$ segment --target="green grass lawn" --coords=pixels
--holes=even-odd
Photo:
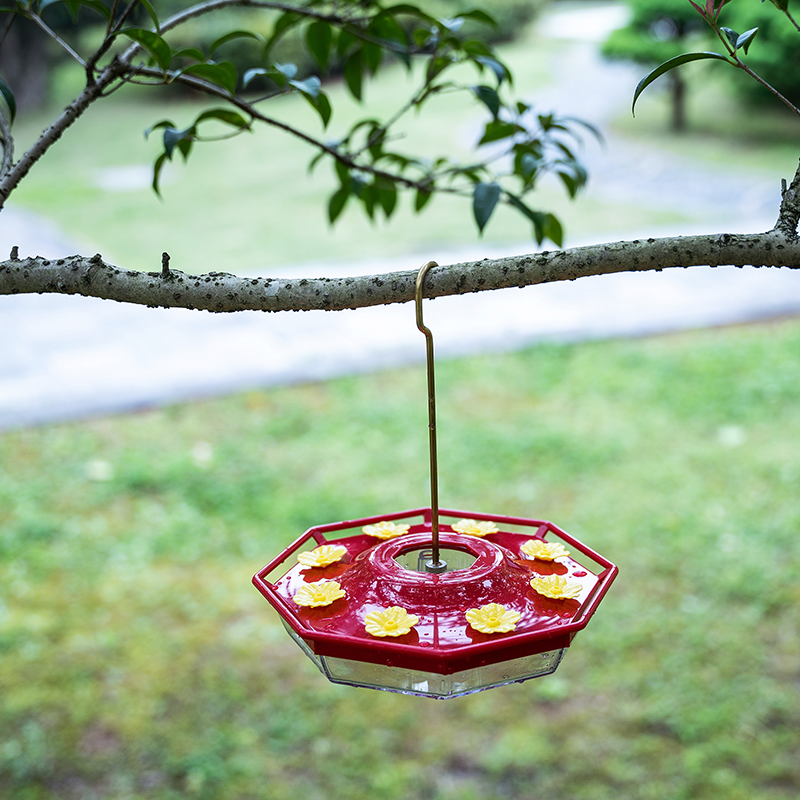
[[[253,573],[310,525],[427,504],[427,443],[424,370],[418,367],[75,423],[4,433],[0,442],[0,795],[18,800],[163,800],[167,799],[462,800],[547,797],[551,800],[794,800],[800,790],[800,640],[800,322],[796,320],[635,340],[535,347],[520,353],[440,362],[438,372],[441,502],[448,507],[549,518],[619,564],[621,574],[589,627],[577,637],[557,675],[444,703],[328,684],[284,634],[270,608],[249,582]]]

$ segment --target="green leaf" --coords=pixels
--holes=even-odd
[[[169,128],[167,127],[175,128],[175,124],[170,120],[164,119],[155,124],[148,128],[144,131],[144,135],[145,139],[149,138],[150,133],[151,133],[155,130],[162,128]]]
[[[337,176],[342,186],[350,186],[350,169],[348,165],[339,160],[335,160],[334,166]]]
[[[484,134],[478,144],[481,145],[509,137],[523,130],[520,126],[500,120],[494,120],[486,124]]]
[[[329,221],[332,225],[343,211],[350,195],[350,191],[348,187],[342,186],[331,196],[328,206],[328,213]]]
[[[379,186],[378,193],[378,200],[382,208],[387,219],[389,219],[396,207],[398,196],[397,190],[393,186],[390,188],[388,187],[384,188]]]
[[[161,153],[154,163],[153,173],[152,188],[157,196],[161,197],[159,185],[160,175],[162,169],[167,159],[167,153]]]
[[[542,232],[544,236],[554,242],[559,248],[563,246],[563,228],[558,218],[551,213],[545,214],[546,221],[542,228]],[[541,244],[541,240],[537,243]]]
[[[217,48],[231,41],[242,38],[247,38],[255,40],[265,45],[265,41],[264,37],[252,31],[242,30],[235,30],[224,35],[215,40],[210,46],[208,51],[210,56]]]
[[[391,51],[407,65],[410,63],[410,58],[405,51],[408,45],[408,37],[405,30],[396,19],[384,11],[378,14],[370,23],[367,29],[368,33],[386,43],[386,49]]]
[[[735,45],[735,49],[743,49],[746,55],[748,53],[749,47],[758,32],[759,28],[756,27],[743,33],[739,36]]]
[[[322,150],[314,156],[310,161],[308,167],[308,173],[311,174],[314,170],[319,162],[327,155],[328,155],[326,151]]]
[[[315,76],[311,76],[303,81],[289,81],[289,85],[298,90],[320,116],[324,127],[326,128],[330,120],[332,112],[332,108],[328,97],[320,91],[321,83],[320,79]]]
[[[368,140],[370,143],[368,147],[369,152],[374,161],[380,159],[383,154],[383,149],[387,133],[386,129],[380,125],[376,125],[370,130]]]
[[[722,26],[719,30],[724,34],[732,48],[736,49],[736,43],[739,37],[738,33],[730,28]]]
[[[574,198],[578,192],[586,183],[588,176],[585,169],[577,162],[573,162],[568,166],[572,167],[569,171],[565,170],[561,170],[557,173],[567,189],[570,198]]]
[[[433,196],[433,189],[427,189],[419,188],[416,193],[414,205],[415,212],[420,212],[429,202]]]
[[[223,108],[214,108],[202,112],[195,120],[195,126],[204,121],[210,119],[214,119],[239,129],[246,129],[250,127],[250,122],[239,113],[229,109]]]
[[[242,78],[242,89],[246,88],[254,78],[268,74],[270,72],[265,68],[258,67],[260,68],[252,68],[245,71]]]
[[[348,50],[355,44],[359,43],[358,37],[345,28],[339,31],[336,49],[337,53],[342,58]]]
[[[205,56],[203,52],[197,48],[191,47],[173,51],[173,59],[184,58],[189,58],[201,62],[205,61]]]
[[[288,80],[294,79],[298,71],[297,64],[289,62],[290,63],[274,63],[274,70],[281,74]]]
[[[157,32],[160,32],[160,22],[157,14],[154,8],[151,3],[147,0],[139,0],[140,4],[144,7],[151,19]]]
[[[8,120],[9,127],[14,123],[16,112],[16,104],[15,95],[6,81],[0,78],[0,96],[4,102],[8,112]]]
[[[193,126],[183,130],[169,127],[165,128],[163,138],[164,150],[167,158],[171,160],[176,146],[182,154],[185,160],[188,159],[196,130]]]
[[[386,152],[381,152],[380,159],[382,162],[386,162],[397,165],[401,171],[406,170],[409,166],[413,166],[421,170],[425,168],[427,165],[416,159],[412,159],[398,153]]]
[[[498,26],[494,18],[482,10],[476,8],[459,14],[459,16],[465,19],[470,19],[487,25],[496,29]]]
[[[60,2],[65,2],[69,9],[73,22],[77,21],[80,7],[84,6],[93,10],[102,16],[106,21],[110,21],[110,10],[103,3],[98,0],[42,0],[39,6],[39,12],[40,14],[48,7]]]
[[[344,74],[347,86],[353,96],[360,101],[362,97],[363,67],[361,57],[361,51],[359,50],[350,55],[346,61],[344,67]]]
[[[327,22],[321,21],[315,21],[309,25],[306,31],[306,43],[310,53],[321,69],[327,70],[331,49],[333,36],[331,27]]]
[[[305,95],[312,98],[317,98],[320,92],[321,82],[319,78],[315,76],[311,76],[303,81],[290,80],[288,84]]]
[[[162,37],[151,31],[139,28],[128,28],[119,33],[135,42],[148,52],[162,70],[166,71],[169,67],[172,59],[172,49]]]
[[[443,28],[452,33],[457,33],[463,27],[464,21],[463,17],[459,16],[451,19],[449,18],[442,18],[437,20],[438,24]]]
[[[527,152],[522,154],[519,160],[519,171],[526,182],[529,182],[536,173],[542,163],[540,158],[529,152]]]
[[[412,16],[424,22],[433,23],[434,19],[426,12],[414,5],[405,3],[401,3],[384,9],[384,13],[390,14],[394,17],[402,15]]]
[[[480,56],[474,59],[479,64],[491,70],[494,74],[497,80],[499,86],[505,80],[509,80],[511,83],[511,75],[507,68],[504,65],[494,58],[487,56]]]
[[[433,55],[429,61],[426,76],[427,83],[432,83],[434,79],[440,75],[446,69],[454,65],[454,60],[450,57],[442,57]]]
[[[265,48],[268,53],[274,45],[281,37],[285,32],[299,23],[303,20],[303,16],[297,12],[291,11],[286,11],[277,20],[273,29],[273,33]]]
[[[576,161],[576,158],[573,152],[567,145],[560,141],[555,141],[555,146],[566,156],[569,161]]]
[[[378,45],[371,42],[365,42],[362,48],[362,60],[373,76],[377,71],[381,64],[383,56],[383,49]]]
[[[501,103],[496,91],[490,87],[485,85],[471,86],[471,90],[475,95],[489,110],[495,120],[497,119]]]
[[[361,196],[365,189],[369,188],[365,181],[361,176],[357,175],[352,175],[350,180],[351,194],[354,194],[358,196]]]
[[[538,121],[540,125],[544,131],[548,131],[556,124],[554,115],[551,113],[549,114],[542,114],[537,116]],[[563,130],[563,126],[561,129]]]
[[[237,82],[237,74],[236,69],[232,63],[226,61],[218,63],[205,63],[193,64],[178,71],[177,75],[185,74],[196,77],[208,83],[218,86],[226,91],[231,95],[235,95]]]
[[[677,56],[663,63],[657,67],[642,79],[637,86],[634,93],[632,104],[632,113],[635,117],[635,105],[638,98],[644,90],[657,79],[669,71],[684,64],[694,61],[700,60],[711,59],[721,60],[727,63],[731,63],[726,56],[720,54],[715,52],[702,51],[702,52],[689,53]]]
[[[468,40],[462,43],[462,48],[467,57],[477,62],[478,58],[494,57],[490,47],[484,42],[476,40]]]
[[[360,185],[358,188],[358,197],[364,206],[365,211],[370,220],[374,220],[374,213],[378,192],[375,186],[371,185]]]
[[[307,94],[303,94],[304,97],[319,115],[323,124],[323,128],[327,128],[332,115],[332,107],[328,97],[325,93],[319,92],[315,98]]]
[[[416,44],[418,48],[427,50],[436,48],[437,42],[431,31],[426,28],[415,28],[412,33],[412,37],[414,44]]]
[[[493,212],[500,197],[501,191],[501,187],[496,183],[485,183],[481,182],[476,184],[473,195],[473,212],[476,223],[480,232],[482,232]]]
[[[529,208],[520,198],[513,194],[507,193],[509,204],[519,211],[533,223],[534,234],[537,244],[541,245],[545,239],[550,239],[560,248],[563,243],[563,229],[560,222],[553,214],[535,211]]]
[[[568,116],[560,119],[564,124],[568,123],[572,125],[578,125],[584,128],[596,138],[597,142],[604,143],[605,139],[600,129],[593,124],[587,121],[577,117]],[[572,136],[578,139],[580,138],[574,130],[569,131]],[[564,130],[569,130],[565,126]]]

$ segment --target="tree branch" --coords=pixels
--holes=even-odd
[[[36,163],[70,126],[75,123],[93,102],[102,95],[104,90],[129,68],[123,61],[115,59],[102,72],[96,83],[87,86],[78,96],[41,135],[36,141],[0,180],[0,210],[10,194]]]
[[[105,263],[99,254],[89,258],[78,256],[52,261],[38,257],[0,262],[0,294],[43,293],[75,294],[149,306],[174,307],[221,312],[249,310],[273,311],[340,310],[413,301],[417,271],[344,278],[289,279],[265,277],[242,277],[220,272],[194,276],[173,270],[147,273],[127,271]],[[790,238],[777,228],[766,233],[745,235],[721,234],[625,241],[497,259],[460,263],[431,269],[425,283],[425,296],[430,298],[512,287],[518,287],[620,272],[640,272],[692,266],[764,266],[800,269],[800,245],[796,236]]]

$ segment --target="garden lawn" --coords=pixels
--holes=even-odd
[[[438,397],[442,504],[450,508],[548,518],[619,564],[620,575],[588,628],[577,637],[555,676],[443,702],[330,685],[284,634],[273,612],[249,582],[252,574],[310,525],[418,507],[428,500],[425,380],[422,367],[260,392],[117,417],[7,432],[0,439],[0,795],[17,800],[250,800],[463,800],[546,797],[551,800],[794,800],[800,792],[800,447],[800,320],[633,340],[535,347],[520,353],[439,362]]]

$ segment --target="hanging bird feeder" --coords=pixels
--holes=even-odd
[[[256,574],[252,581],[278,613],[288,633],[328,679],[335,683],[437,698],[450,698],[554,673],[576,633],[585,627],[618,572],[615,565],[550,522],[526,518],[438,509],[438,493],[432,334],[422,320],[422,286],[431,261],[419,271],[416,288],[417,325],[427,338],[431,507],[312,527]]]

